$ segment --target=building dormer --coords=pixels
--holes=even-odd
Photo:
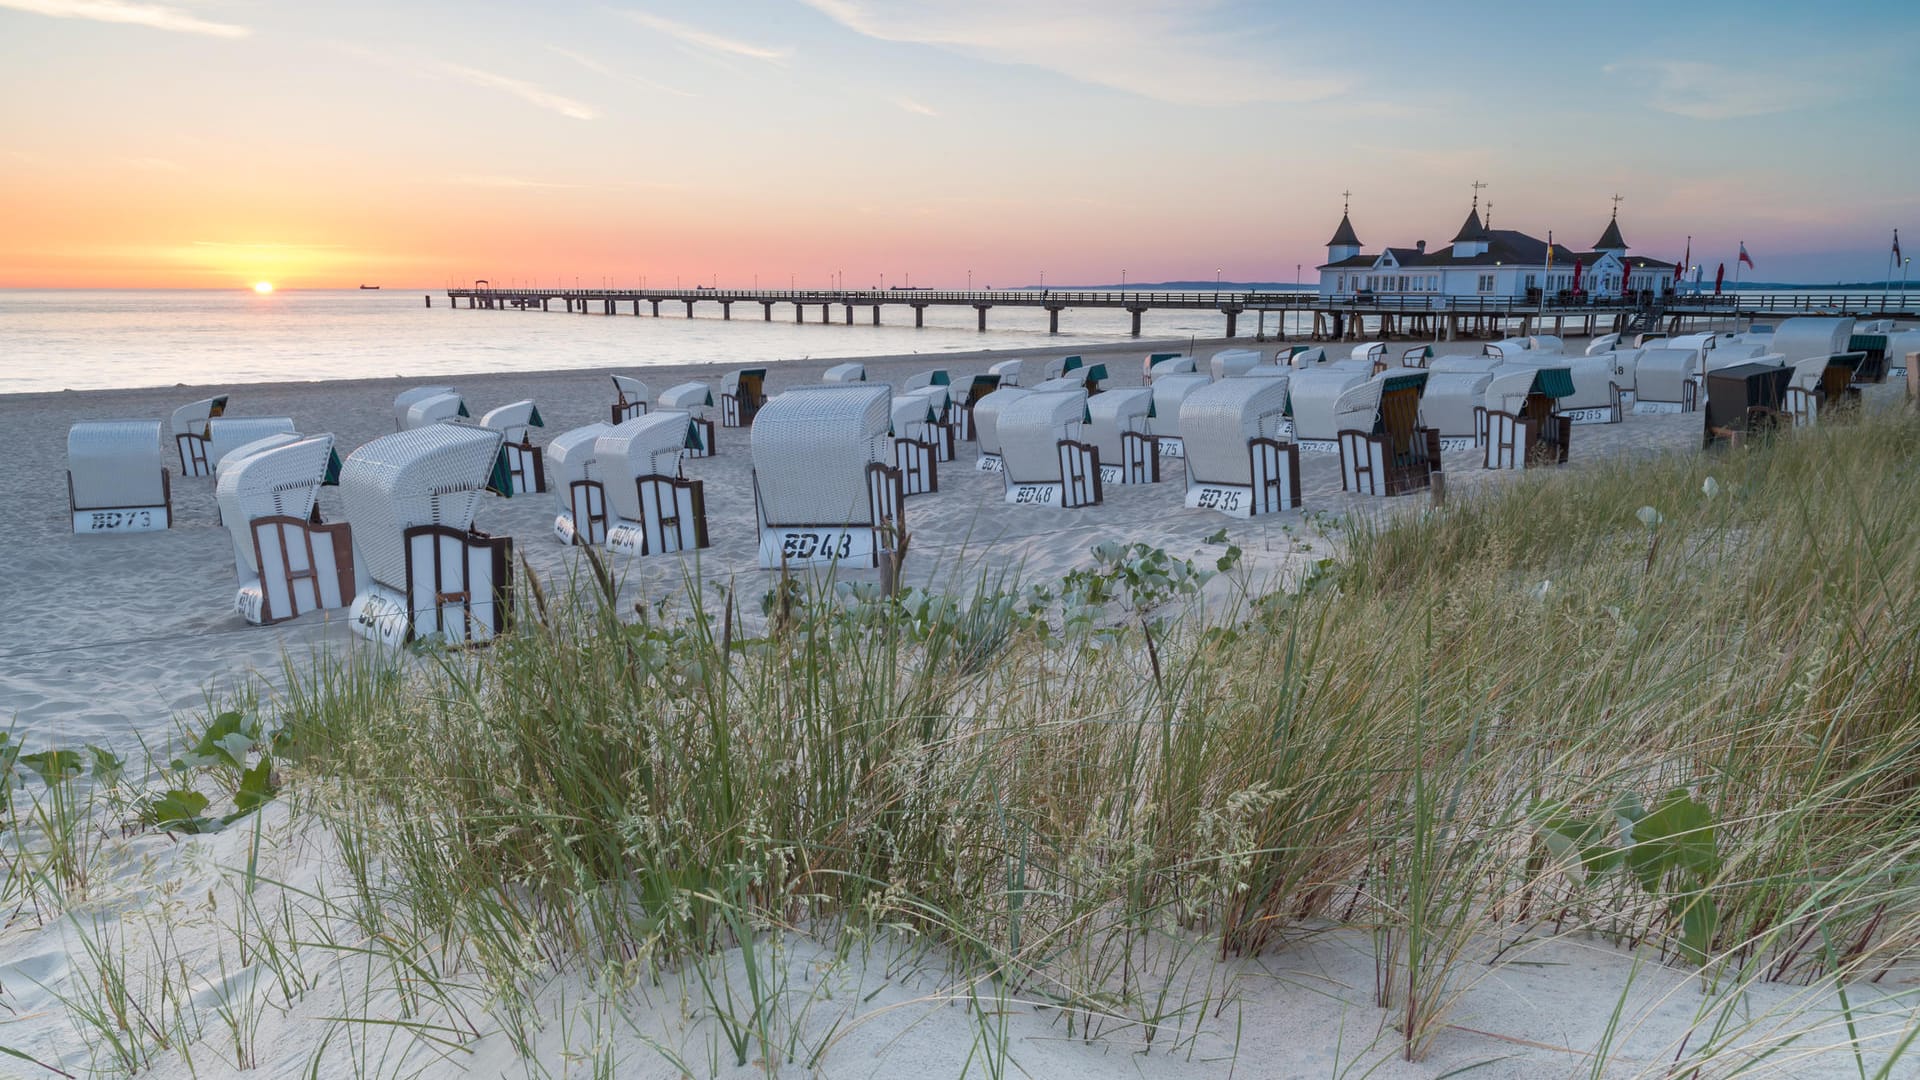
[[[1347,210],[1343,206],[1343,216],[1335,233],[1326,245],[1328,249],[1328,263],[1336,263],[1359,254],[1362,246],[1352,225]]]
[[[1452,242],[1452,257],[1457,258],[1468,258],[1486,253],[1489,249],[1490,235],[1482,223],[1478,215],[1477,196],[1466,220]]]

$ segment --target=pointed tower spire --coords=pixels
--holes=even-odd
[[[1623,198],[1616,194],[1613,198],[1614,206],[1612,216],[1608,225],[1600,238],[1594,245],[1594,251],[1612,251],[1623,253],[1628,249],[1617,224],[1618,204]]]
[[[1343,191],[1343,216],[1335,233],[1327,243],[1329,251],[1329,262],[1338,262],[1359,253],[1362,245],[1350,221],[1350,191]]]

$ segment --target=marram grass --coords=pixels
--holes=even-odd
[[[907,928],[1100,1032],[1177,1048],[1216,1002],[1209,957],[1285,948],[1290,936],[1340,924],[1373,932],[1380,1004],[1393,1008],[1408,1057],[1424,1051],[1483,944],[1582,930],[1692,970],[1713,990],[1766,981],[1870,980],[1911,958],[1920,921],[1920,542],[1920,427],[1885,415],[1796,433],[1750,450],[1669,456],[1535,475],[1444,508],[1354,524],[1339,559],[1291,592],[1255,598],[1229,618],[1149,619],[1118,601],[1089,623],[988,584],[953,602],[916,593],[897,603],[827,588],[801,595],[756,633],[713,591],[685,617],[618,611],[594,589],[546,592],[494,648],[389,666],[324,666],[296,675],[278,721],[300,771],[326,775],[341,843],[379,863],[411,918],[467,952],[502,992],[574,963],[633,977],[788,927]],[[1747,1051],[1705,1039],[1690,1057]]]

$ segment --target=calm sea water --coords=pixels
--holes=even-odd
[[[748,364],[798,358],[953,352],[987,348],[1036,349],[1128,340],[1129,316],[1122,310],[1072,308],[1062,313],[1060,336],[1047,335],[1044,310],[1008,307],[990,310],[988,332],[979,333],[971,307],[928,307],[925,328],[913,328],[911,310],[902,304],[883,308],[884,326],[872,327],[868,308],[855,307],[855,325],[819,324],[820,309],[812,307],[805,325],[794,325],[792,305],[776,305],[773,322],[763,322],[759,304],[735,304],[733,321],[722,321],[717,304],[702,305],[691,320],[677,301],[661,305],[662,317],[619,315],[451,309],[441,293],[427,309],[419,291],[282,291],[264,296],[242,291],[0,290],[0,393],[393,376],[436,377],[478,372],[713,362]],[[1208,311],[1148,312],[1144,334],[1160,338],[1224,335],[1224,317]]]

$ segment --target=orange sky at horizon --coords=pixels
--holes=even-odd
[[[1884,272],[1888,230],[1916,216],[1915,151],[1890,135],[1888,107],[1915,83],[1900,47],[1920,20],[1900,7],[1855,20],[1876,29],[1844,88],[1796,82],[1769,61],[1797,49],[1808,24],[1789,7],[1741,33],[1740,46],[1767,78],[1690,58],[1689,41],[1728,33],[1713,11],[1673,16],[1664,50],[1591,12],[1515,13],[1502,55],[1527,56],[1527,41],[1552,42],[1576,92],[1535,93],[1500,66],[1464,66],[1411,92],[1394,79],[1479,40],[1441,10],[1390,3],[1405,38],[1354,64],[1339,19],[1228,0],[1173,7],[1136,0],[1036,6],[993,0],[958,15],[932,0],[750,0],[679,20],[645,7],[557,9],[531,25],[511,6],[341,3],[325,10],[230,0],[190,0],[172,7],[128,0],[0,0],[0,94],[19,107],[0,117],[0,287],[125,287],[438,288],[471,280],[787,286],[904,284],[1016,286],[1178,280],[1312,281],[1348,189],[1365,246],[1447,243],[1482,179],[1496,224],[1582,246],[1599,236],[1615,192],[1633,252],[1675,261],[1692,234],[1695,261],[1727,259],[1744,239],[1767,279],[1863,279]],[[1833,168],[1810,168],[1794,137],[1841,150]]]

